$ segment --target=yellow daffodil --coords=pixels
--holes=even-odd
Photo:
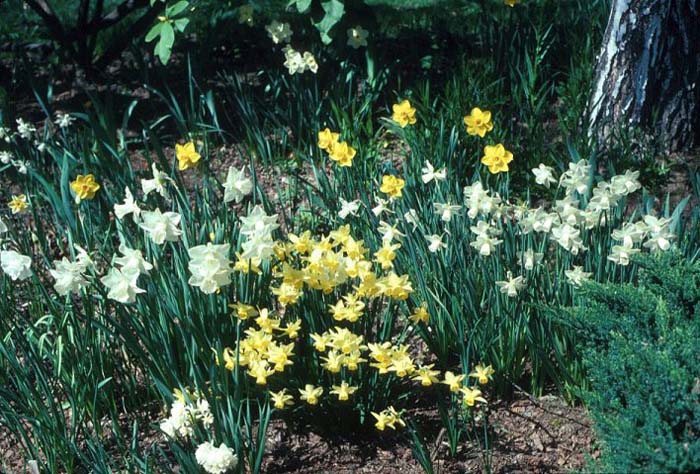
[[[422,323],[426,324],[429,322],[430,316],[427,310],[427,305],[425,302],[420,306],[415,308],[413,312],[409,317],[409,320],[416,324]]]
[[[485,146],[484,151],[484,155],[481,160],[482,164],[486,165],[492,174],[496,174],[500,172],[507,172],[509,169],[508,165],[513,159],[513,154],[507,150],[505,148],[501,143],[495,146]]]
[[[75,194],[77,203],[85,199],[94,199],[96,192],[100,189],[100,185],[96,182],[93,174],[86,175],[78,175],[74,181],[70,183],[70,188]]]
[[[446,371],[444,375],[444,379],[442,383],[448,385],[451,392],[455,392],[459,391],[462,387],[462,382],[466,375],[461,374],[457,375],[450,371]]]
[[[289,406],[293,406],[293,396],[287,393],[286,388],[276,392],[269,392],[274,405],[274,408],[279,409],[284,409]]]
[[[379,413],[371,412],[371,414],[376,420],[375,427],[379,430],[383,432],[391,420],[390,416],[383,411]]]
[[[467,387],[459,389],[463,396],[463,401],[464,405],[470,407],[474,406],[476,402],[487,403],[486,399],[481,396],[482,394],[481,390],[477,389],[471,389]]]
[[[491,112],[486,110],[482,111],[480,108],[476,107],[471,110],[470,114],[464,117],[464,122],[467,128],[467,133],[470,135],[477,135],[483,138],[485,135],[493,129],[493,125],[491,121]]]
[[[324,391],[322,387],[316,387],[311,384],[306,384],[304,389],[299,389],[300,394],[300,399],[306,402],[311,405],[317,405],[320,397]]]
[[[328,149],[331,160],[337,162],[339,166],[344,167],[348,167],[352,166],[352,160],[356,154],[356,150],[345,142],[339,142],[331,145]]]
[[[521,2],[523,0],[504,0],[504,4],[510,7],[512,7],[517,4]]]
[[[333,385],[330,393],[336,395],[337,395],[339,401],[347,401],[352,394],[357,390],[357,387],[350,386],[344,381],[339,385]]]
[[[405,184],[404,180],[395,176],[391,175],[384,175],[382,178],[382,183],[380,189],[380,191],[386,194],[391,198],[398,198],[402,196],[402,190]]]
[[[439,382],[438,376],[440,371],[433,370],[434,364],[431,364],[426,366],[420,366],[416,372],[412,379],[416,381],[420,381],[422,386],[430,386],[434,384]]]
[[[495,372],[491,365],[484,367],[480,365],[477,365],[472,373],[468,374],[471,377],[477,378],[479,384],[483,385],[487,383],[492,378],[492,374]]]
[[[410,124],[412,125],[416,123],[416,109],[412,107],[408,100],[403,100],[402,102],[393,105],[392,109],[393,111],[392,120],[399,124],[403,128]]]
[[[245,304],[239,302],[234,304],[229,304],[229,308],[235,310],[235,316],[241,320],[245,320],[258,314],[257,310],[253,306]]]
[[[190,141],[183,145],[177,144],[175,145],[176,153],[176,157],[178,161],[178,169],[181,171],[185,170],[194,166],[199,162],[201,155],[196,151],[194,143]]]
[[[383,432],[387,426],[392,429],[396,429],[396,425],[398,424],[405,427],[405,422],[401,418],[399,413],[391,406],[379,413],[371,412],[372,416],[377,420],[374,426],[379,430]]]
[[[339,134],[333,132],[328,128],[318,132],[318,147],[324,150],[329,150],[334,144],[338,143],[339,138]]]
[[[28,206],[26,195],[22,194],[18,195],[13,195],[11,199],[8,204],[13,214],[20,213],[28,209],[29,205]]]

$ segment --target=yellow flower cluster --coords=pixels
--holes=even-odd
[[[231,306],[236,310],[236,315],[243,320],[256,316],[254,321],[258,328],[249,327],[245,332],[246,337],[241,340],[237,350],[228,347],[223,350],[223,360],[225,367],[229,370],[234,370],[238,366],[247,368],[247,374],[255,379],[257,385],[267,385],[267,378],[277,372],[283,372],[286,367],[293,364],[292,359],[295,342],[285,344],[280,341],[278,337],[285,337],[289,340],[297,339],[301,323],[299,319],[283,325],[280,319],[271,316],[270,312],[266,309],[257,310],[249,305],[239,303]],[[274,336],[278,336],[277,341]]]
[[[363,336],[354,334],[349,329],[338,327],[334,327],[321,334],[315,333],[311,334],[311,338],[316,351],[323,353],[327,351],[325,357],[321,357],[322,367],[326,370],[332,373],[339,373],[343,367],[352,372],[357,370],[360,363],[367,361],[362,356],[362,351],[366,350],[367,346],[363,344]]]
[[[371,412],[372,416],[377,420],[375,426],[378,430],[383,431],[388,427],[392,429],[396,429],[396,425],[405,426],[405,422],[401,418],[399,413],[395,410],[393,406],[391,406],[384,410],[379,413]]]
[[[328,152],[330,158],[342,167],[352,167],[352,161],[356,154],[356,150],[345,142],[339,140],[340,135],[327,128],[318,133],[318,146],[322,149]]]

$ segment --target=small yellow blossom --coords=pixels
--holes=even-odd
[[[344,381],[339,385],[333,385],[330,393],[338,396],[338,401],[347,401],[352,394],[357,391],[357,387],[350,386]]]
[[[300,399],[306,402],[311,405],[317,405],[320,397],[324,391],[322,387],[316,387],[311,384],[306,384],[304,389],[299,389],[300,394]]]
[[[339,142],[331,145],[328,149],[330,158],[334,161],[338,163],[339,166],[344,167],[348,167],[352,166],[352,161],[356,154],[356,150],[345,142]]]
[[[455,392],[459,391],[462,387],[462,382],[466,375],[461,374],[457,375],[450,371],[446,371],[444,375],[444,379],[443,383],[449,386],[451,392]]]
[[[505,148],[501,143],[495,146],[485,146],[484,151],[484,155],[481,160],[482,164],[486,165],[492,174],[496,174],[500,172],[507,172],[509,169],[508,165],[513,159],[513,154]]]
[[[176,157],[178,161],[178,169],[182,171],[192,167],[196,165],[202,156],[196,151],[194,143],[191,140],[184,145],[176,144]]]
[[[338,142],[339,138],[339,134],[333,132],[328,128],[318,132],[318,145],[320,149],[326,150],[330,150],[330,148]]]
[[[392,109],[393,111],[392,120],[399,124],[403,128],[410,124],[412,125],[416,123],[416,109],[412,107],[408,100],[403,100],[402,102],[393,105]]]
[[[504,0],[504,4],[510,7],[512,7],[517,4],[521,2],[523,0]]]
[[[94,199],[96,192],[100,189],[100,185],[96,182],[93,174],[86,175],[78,175],[74,181],[70,183],[70,187],[75,194],[77,203],[84,199]]]
[[[405,183],[403,179],[396,177],[392,175],[384,175],[382,178],[382,183],[380,189],[380,191],[386,194],[391,198],[398,198],[402,196],[402,191]]]
[[[484,367],[480,365],[477,365],[472,373],[469,374],[470,377],[473,377],[478,379],[479,384],[483,385],[487,383],[492,377],[494,370],[491,365]]]
[[[481,396],[482,394],[481,390],[477,389],[471,389],[467,387],[459,389],[463,396],[463,404],[469,407],[473,407],[476,402],[487,403],[486,399]]]
[[[433,370],[434,364],[432,364],[425,366],[420,366],[415,374],[412,379],[416,381],[420,381],[422,386],[429,386],[440,381],[437,377],[439,375],[439,371]]]
[[[383,432],[387,426],[392,429],[396,429],[396,424],[403,426],[405,426],[405,422],[400,418],[400,414],[391,406],[379,413],[371,412],[371,414],[377,421],[374,426],[379,430]]]
[[[493,129],[493,125],[491,121],[491,112],[486,110],[482,111],[480,108],[476,107],[471,110],[470,114],[464,117],[464,122],[467,128],[467,133],[470,135],[477,135],[483,138],[485,135]]]
[[[427,325],[430,319],[430,315],[427,310],[427,305],[425,302],[420,306],[415,308],[413,312],[409,317],[409,320],[416,324],[423,323]]]
[[[270,392],[270,395],[274,403],[274,408],[279,409],[283,409],[294,404],[293,401],[293,396],[286,393],[286,388],[276,392]]]
[[[245,320],[249,318],[258,314],[257,310],[253,306],[245,304],[239,302],[234,304],[229,304],[229,308],[234,309],[235,311],[235,315],[241,320]]]
[[[28,209],[29,205],[28,206],[26,195],[22,194],[18,195],[13,195],[11,199],[8,204],[13,214],[20,213]]]

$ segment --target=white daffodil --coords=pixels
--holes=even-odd
[[[249,212],[248,216],[244,216],[240,217],[241,225],[240,233],[246,236],[250,236],[258,234],[269,234],[280,227],[277,222],[278,218],[276,215],[267,215],[260,205],[256,205],[253,210]]]
[[[518,263],[523,266],[524,270],[533,270],[535,266],[541,262],[543,258],[543,253],[534,252],[531,248],[519,253],[519,259]]]
[[[249,26],[253,25],[253,19],[254,9],[253,5],[248,4],[238,7],[238,22],[241,24],[246,24]]]
[[[639,171],[632,171],[628,170],[622,175],[617,175],[611,178],[610,182],[610,186],[613,193],[619,196],[624,196],[633,193],[642,187],[638,180],[639,175]]]
[[[54,122],[59,128],[64,129],[70,126],[74,119],[73,117],[66,113],[60,113],[60,112],[56,114],[56,118]]]
[[[568,281],[571,285],[575,287],[579,287],[583,282],[590,280],[592,273],[586,272],[583,271],[583,267],[581,266],[574,265],[572,269],[565,271],[565,275]]]
[[[134,275],[148,274],[153,269],[153,265],[144,259],[141,251],[137,249],[131,249],[122,244],[119,247],[119,252],[123,255],[119,257],[114,256],[113,263],[120,266],[122,273]]]
[[[479,215],[489,216],[499,210],[502,201],[497,192],[492,196],[489,195],[489,191],[484,189],[482,183],[478,181],[473,184],[464,188],[465,205],[468,210],[468,215],[471,219],[475,219]]]
[[[441,220],[445,222],[451,222],[453,216],[458,215],[461,213],[462,206],[458,205],[453,205],[449,203],[433,203],[433,206],[436,213],[440,214]]]
[[[146,291],[137,286],[138,274],[134,274],[126,273],[114,267],[109,270],[108,274],[100,279],[102,283],[109,291],[107,297],[124,304],[129,304],[136,301],[136,295]]]
[[[408,209],[410,210],[405,213],[404,214],[404,219],[407,224],[411,224],[413,227],[414,232],[418,226],[420,222],[419,217],[415,209]]]
[[[436,171],[430,161],[426,161],[425,166],[421,168],[422,173],[421,178],[422,182],[426,184],[434,180],[437,181],[444,181],[446,178],[446,169],[444,168]]]
[[[580,235],[580,230],[566,223],[551,229],[551,234],[560,246],[573,253],[573,249],[578,248],[583,245]]]
[[[314,56],[311,52],[307,51],[303,53],[302,57],[305,67],[305,69],[310,71],[315,74],[318,70],[318,64]]]
[[[569,169],[560,176],[560,184],[566,189],[569,194],[575,191],[581,194],[587,193],[589,177],[591,168],[588,164],[587,160],[580,160],[575,163],[569,163]]]
[[[144,194],[144,198],[147,197],[150,192],[154,191],[161,195],[163,198],[168,199],[169,195],[166,185],[173,180],[165,173],[158,170],[156,163],[151,164],[153,179],[141,179],[142,190]]]
[[[342,219],[346,219],[348,215],[356,216],[361,204],[359,200],[347,201],[341,197],[340,199],[341,207],[340,211],[338,212],[338,216]]]
[[[241,202],[245,196],[249,195],[253,190],[253,181],[246,175],[245,166],[238,170],[237,171],[232,165],[228,170],[227,176],[224,185],[224,202],[228,203],[234,200],[237,204]]]
[[[369,32],[358,25],[354,27],[347,30],[347,44],[353,48],[357,49],[364,46],[365,48],[368,44],[367,39]]]
[[[376,206],[372,208],[372,212],[376,217],[380,217],[384,213],[393,213],[393,211],[387,207],[389,201],[377,196],[375,199]]]
[[[24,255],[12,250],[2,250],[0,253],[0,265],[5,273],[14,281],[21,281],[31,277],[32,273],[31,268],[32,259],[28,256]]]
[[[36,131],[36,128],[30,123],[26,122],[20,118],[16,118],[17,128],[17,132],[22,139],[29,140]]]
[[[198,446],[195,452],[195,457],[199,465],[209,474],[223,474],[235,468],[238,463],[238,459],[233,450],[222,443],[217,447],[211,442],[204,442]]]
[[[533,174],[534,174],[536,183],[544,186],[548,188],[551,186],[549,185],[557,182],[557,180],[553,177],[554,169],[550,167],[543,164],[539,164],[538,168],[531,169]]]
[[[612,238],[616,240],[621,241],[623,246],[628,247],[632,247],[636,244],[641,242],[646,233],[646,229],[632,223],[627,223],[620,229],[616,229],[612,231]]]
[[[82,289],[88,286],[88,282],[84,274],[86,270],[87,266],[84,262],[78,261],[72,262],[65,257],[60,260],[54,261],[54,269],[49,270],[51,276],[55,279],[54,288],[58,295],[65,296],[72,292],[77,293]]]
[[[181,220],[181,215],[175,212],[168,212],[162,213],[158,208],[154,211],[143,211],[142,214],[143,221],[138,225],[147,232],[149,236],[156,244],[161,245],[166,241],[170,241],[174,242],[178,240],[182,232],[178,227]]]
[[[650,215],[648,215],[643,217],[643,222],[646,228],[648,236],[643,245],[645,248],[649,248],[652,251],[665,251],[669,250],[671,246],[671,242],[675,239],[675,235],[671,231],[669,227],[671,222],[670,218],[660,219]]]
[[[134,198],[128,186],[125,189],[125,198],[123,204],[114,204],[114,210],[115,214],[118,219],[123,219],[126,215],[131,214],[134,222],[138,222],[141,212],[140,208],[134,199]]]
[[[377,231],[382,235],[382,239],[383,243],[390,243],[394,241],[401,241],[405,234],[399,231],[396,225],[393,226],[388,223],[384,221],[380,221]]]
[[[0,163],[5,164],[9,164],[13,160],[13,156],[11,152],[7,151],[0,151]]]
[[[433,235],[426,235],[425,237],[428,242],[428,249],[431,253],[435,253],[443,249],[447,249],[447,244],[442,241],[443,235],[431,234]]]
[[[622,266],[626,266],[629,265],[631,256],[640,252],[640,249],[622,245],[616,245],[612,247],[612,251],[610,255],[608,255],[607,259],[613,262]]]
[[[214,293],[222,287],[230,283],[230,275],[233,271],[228,256],[230,245],[226,244],[216,245],[209,243],[208,244],[196,246],[188,249],[190,260],[188,266],[189,270],[192,274],[188,281],[191,286],[199,287],[202,292],[206,294]]]
[[[274,44],[285,43],[289,42],[293,33],[289,24],[290,23],[283,22],[281,23],[275,20],[265,27],[269,37],[271,38]]]
[[[519,291],[523,289],[525,285],[524,276],[513,277],[510,271],[507,274],[507,280],[503,281],[496,281],[495,283],[499,288],[501,293],[505,294],[509,297],[516,297]]]

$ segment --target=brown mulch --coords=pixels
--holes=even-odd
[[[493,445],[489,453],[490,460],[486,461],[480,448],[464,439],[455,457],[450,457],[442,432],[428,439],[428,447],[433,453],[433,467],[436,473],[487,472],[487,461],[492,473],[548,473],[567,472],[584,467],[586,456],[597,457],[598,453],[593,448],[593,436],[590,422],[583,408],[569,406],[562,399],[552,396],[538,398],[520,398],[510,402],[500,402],[493,406],[489,418],[492,431],[490,438]],[[346,474],[378,473],[389,474],[418,474],[424,472],[412,454],[408,437],[400,432],[373,433],[361,439],[329,439],[311,431],[302,433],[291,430],[280,420],[272,424],[268,436],[268,452],[262,472],[273,474],[300,474],[323,473]],[[439,430],[440,422],[435,412],[423,412],[416,415]]]
[[[432,425],[437,434],[427,438],[427,449],[432,451],[434,472],[443,474],[481,472],[504,473],[562,473],[584,468],[586,456],[597,458],[590,421],[583,408],[569,406],[559,397],[545,396],[537,399],[522,397],[510,402],[498,402],[490,408],[489,422],[491,427],[489,460],[490,468],[488,472],[482,450],[463,439],[455,457],[449,456],[445,438],[440,431],[440,422],[435,412],[421,411],[407,415],[421,420],[423,426]],[[291,428],[278,418],[271,422],[267,438],[267,447],[262,472],[270,474],[375,474],[418,474],[424,472],[412,455],[409,438],[405,432],[384,432],[372,431],[356,437],[323,436],[310,429]],[[0,426],[0,471],[10,473],[23,473],[26,460],[19,444],[9,436],[8,431]],[[161,414],[152,407],[139,414],[145,418],[138,423],[146,431],[140,432],[140,444],[145,450],[157,443],[165,448],[163,438],[149,427],[157,423]],[[164,472],[180,472],[179,466],[160,466]],[[124,425],[133,424],[133,417],[124,417]]]

